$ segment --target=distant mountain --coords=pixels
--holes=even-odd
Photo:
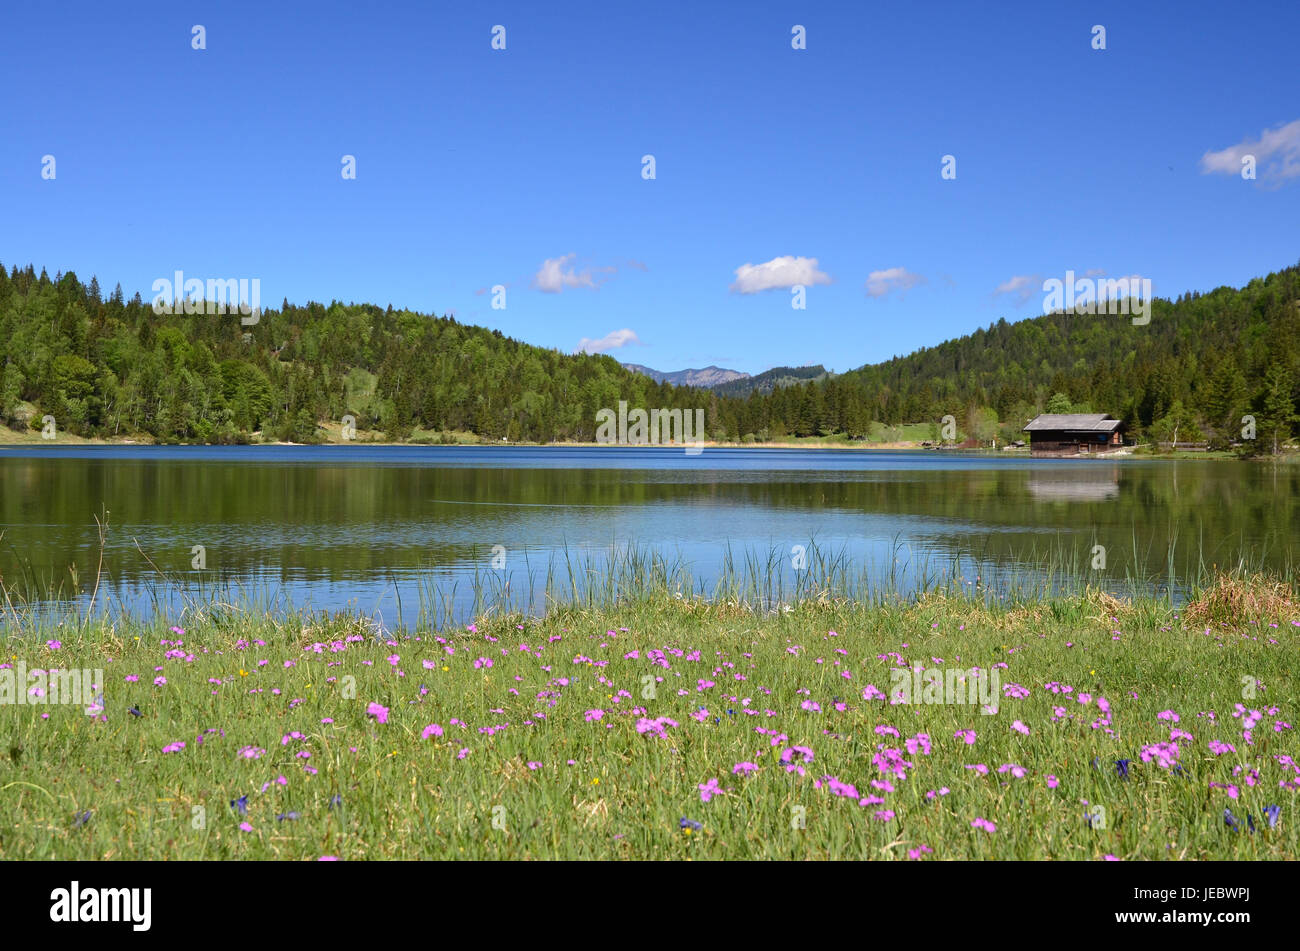
[[[750,376],[716,385],[712,388],[721,396],[730,396],[743,397],[752,392],[769,393],[778,388],[812,381],[819,382],[826,379],[830,376],[822,365],[799,367],[776,367],[754,376]]]
[[[685,386],[705,388],[713,388],[721,385],[749,379],[750,375],[742,372],[711,366],[701,369],[689,369],[671,372],[661,372],[640,364],[622,364],[629,370],[646,376],[660,383],[667,383],[677,386]]]

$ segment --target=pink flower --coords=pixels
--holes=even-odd
[[[972,730],[965,730],[954,733],[954,738],[962,738],[967,745],[973,745],[976,739],[977,735],[976,731]]]
[[[862,696],[863,700],[885,699],[885,694],[873,685],[869,684],[863,689]]]
[[[910,755],[917,755],[918,751],[925,755],[929,755],[931,751],[931,747],[929,735],[924,733],[919,733],[915,737],[905,740],[905,747]]]
[[[376,702],[371,702],[367,708],[367,714],[375,717],[378,723],[383,724],[387,722],[389,709]]]
[[[427,739],[431,736],[436,736],[441,737],[444,732],[442,727],[438,723],[433,723],[426,726],[421,733],[421,739]]]
[[[732,772],[737,775],[746,775],[751,772],[759,770],[759,765],[747,761],[734,764]]]
[[[835,795],[857,799],[860,794],[852,784],[846,783],[833,776],[826,775],[820,780],[814,783],[815,788],[819,788],[823,782]]]
[[[637,732],[642,734],[651,733],[661,737],[665,735],[665,730],[667,726],[677,727],[678,723],[667,717],[661,717],[653,719],[645,718],[640,718],[636,725]]]
[[[984,830],[989,833],[997,832],[995,823],[980,817],[978,817],[971,822],[971,827]]]
[[[604,715],[604,711],[600,709],[587,710],[585,716],[585,720],[589,722],[601,720]]]
[[[458,760],[462,760],[471,753],[469,748],[463,748],[458,751],[457,758]]]
[[[813,750],[805,746],[793,746],[783,750],[780,758],[789,773],[797,772],[800,776],[804,776],[806,772],[803,764],[813,762],[814,758]],[[801,759],[794,758],[797,753]]]
[[[1057,788],[1059,784],[1058,778],[1052,774],[1048,774],[1046,777],[1046,783],[1049,788]]]
[[[706,783],[698,784],[700,795],[702,802],[709,802],[712,796],[717,795],[723,792],[716,778],[712,778]]]
[[[490,658],[484,657],[480,657],[474,661],[474,669],[489,668],[493,667],[493,662]]]
[[[908,856],[910,860],[919,860],[922,854],[932,854],[933,850],[928,846],[923,844],[915,849],[908,849]]]
[[[1023,722],[1017,719],[1011,724],[1011,729],[1026,735],[1030,735],[1030,728],[1026,726]]]
[[[166,754],[178,752],[184,749],[186,745],[183,741],[176,741],[162,748],[162,753]]]
[[[891,821],[895,816],[895,812],[892,810],[878,810],[873,814],[873,818],[880,821],[885,822]]]
[[[252,825],[247,822],[242,822],[239,826],[240,831],[249,832],[255,831]]]

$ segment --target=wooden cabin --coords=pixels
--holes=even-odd
[[[1029,434],[1031,454],[1036,455],[1069,455],[1104,451],[1122,446],[1122,421],[1111,417],[1107,414],[1043,414],[1030,421],[1022,430]]]

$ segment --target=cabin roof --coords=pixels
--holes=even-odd
[[[1107,414],[1041,414],[1027,424],[1022,431],[1029,432],[1056,431],[1087,432],[1113,432],[1121,425],[1122,421],[1111,417]]]

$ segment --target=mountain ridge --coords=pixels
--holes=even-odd
[[[659,371],[644,365],[632,363],[622,363],[625,368],[649,377],[659,383],[667,383],[677,386],[689,386],[703,388],[710,388],[727,383],[750,378],[750,374],[713,365],[702,368],[690,368],[678,371]]]

